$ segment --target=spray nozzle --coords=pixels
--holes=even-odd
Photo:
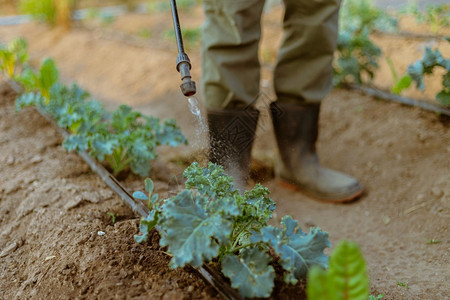
[[[192,96],[196,94],[196,86],[194,81],[192,81],[190,72],[191,66],[191,64],[188,55],[185,53],[180,53],[177,57],[177,69],[181,76],[182,83],[180,86],[183,95],[187,97]]]

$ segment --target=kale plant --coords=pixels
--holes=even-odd
[[[183,174],[186,179],[185,189],[173,197],[163,201],[157,196],[152,195],[153,189],[150,178],[146,180],[146,189],[148,196],[141,192],[134,192],[134,198],[149,201],[150,214],[141,220],[140,229],[142,234],[134,236],[137,242],[146,241],[150,230],[156,227],[161,235],[160,245],[167,248],[173,256],[169,265],[173,268],[182,267],[188,264],[194,267],[199,267],[212,261],[218,262],[224,275],[230,279],[232,287],[238,289],[241,297],[269,297],[274,286],[275,271],[272,265],[274,259],[269,253],[269,249],[278,255],[276,259],[284,270],[284,278],[287,283],[295,284],[300,278],[305,278],[308,270],[315,264],[325,269],[328,265],[328,258],[323,252],[330,244],[327,233],[317,228],[312,228],[308,234],[303,232],[296,221],[289,216],[283,217],[280,228],[268,225],[276,205],[268,196],[269,190],[258,184],[251,190],[242,195],[235,189],[232,177],[226,175],[221,166],[210,163],[204,168],[194,162]]]
[[[340,21],[337,51],[338,53],[334,68],[334,84],[340,84],[346,82],[364,83],[365,78],[373,79],[375,70],[378,68],[378,59],[381,54],[381,49],[374,44],[370,38],[370,34],[375,30],[384,31],[394,31],[397,27],[397,21],[388,15],[380,9],[375,7],[372,1],[368,0],[349,0],[344,2],[340,12]]]
[[[111,114],[104,109],[101,103],[91,99],[89,94],[76,85],[68,87],[58,82],[59,72],[53,60],[46,58],[36,74],[31,68],[27,68],[17,77],[17,81],[23,85],[27,92],[18,97],[16,104],[16,110],[29,106],[36,106],[51,116],[61,128],[68,130],[71,135],[64,140],[63,145],[68,151],[86,151],[100,162],[106,161],[116,176],[122,171],[129,167],[133,173],[143,176],[148,176],[151,168],[150,161],[156,158],[155,146],[163,145],[176,146],[187,141],[174,120],[166,120],[162,122],[157,118],[146,116],[125,105],[121,106]]]
[[[431,74],[438,68],[442,68],[446,71],[442,76],[442,90],[437,93],[435,97],[440,103],[442,105],[447,107],[450,106],[450,60],[443,57],[439,49],[432,50],[430,47],[426,47],[423,58],[408,66],[407,70],[407,74],[402,77],[394,86],[392,90],[398,93],[407,88],[414,82],[417,89],[424,90],[425,86],[423,77],[427,74]]]

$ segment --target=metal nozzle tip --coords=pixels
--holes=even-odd
[[[187,82],[183,82],[180,86],[181,90],[183,94],[183,95],[187,97],[192,96],[196,94],[196,86],[194,81],[185,81]]]

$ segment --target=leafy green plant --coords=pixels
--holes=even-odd
[[[74,9],[75,0],[19,0],[19,7],[20,11],[26,14],[30,14],[35,21],[44,22],[52,26],[56,25],[66,27],[64,28],[69,28],[70,26],[72,10]]]
[[[113,213],[109,212],[105,213],[109,216],[110,216],[112,224],[115,224],[116,220],[116,215]]]
[[[423,91],[425,87],[423,79],[423,76],[427,74],[432,74],[435,68],[444,68],[446,72],[442,78],[442,85],[443,89],[436,95],[436,99],[444,106],[450,106],[450,59],[445,59],[442,55],[439,49],[432,50],[428,47],[426,47],[425,53],[422,59],[409,66],[408,65],[407,73],[416,84],[416,88],[417,88]]]
[[[29,67],[25,68],[25,69],[16,79],[19,83],[23,85],[27,91],[39,91],[45,100],[45,104],[49,104],[50,98],[50,91],[53,86],[58,82],[59,78],[59,71],[56,66],[55,62],[52,59],[48,58],[43,60],[38,73],[36,73]]]
[[[191,47],[195,45],[200,42],[201,29],[199,28],[182,28],[181,31],[183,38],[183,39],[186,44],[186,46]],[[164,34],[165,38],[173,40],[176,38],[173,29],[169,29],[171,30],[167,30]]]
[[[371,300],[378,300],[383,298],[385,296],[382,294],[380,294],[376,296],[372,295],[370,295],[368,299]]]
[[[59,72],[53,60],[47,58],[42,64],[37,74],[31,68],[27,68],[15,79],[26,88],[27,92],[19,96],[16,102],[16,111],[28,106],[37,106],[52,117],[60,127],[68,130],[72,134],[64,140],[63,145],[68,151],[89,151],[89,154],[101,162],[105,161],[111,168],[115,176],[129,167],[133,173],[143,176],[148,176],[151,169],[150,161],[158,157],[154,149],[160,145],[176,146],[187,142],[174,120],[166,120],[162,122],[157,118],[146,116],[125,105],[120,106],[117,110],[112,113],[107,112],[99,102],[90,100],[90,95],[75,85],[68,87],[58,83]]]
[[[398,280],[397,283],[398,286],[401,287],[408,289],[410,288],[407,282],[404,282],[400,280]]]
[[[371,0],[349,0],[344,2],[340,12],[340,23],[337,50],[337,57],[334,67],[334,83],[339,84],[349,82],[363,83],[367,79],[373,79],[375,70],[378,68],[378,59],[381,54],[381,49],[374,44],[370,38],[370,35],[373,30],[392,31],[397,28],[397,24],[396,20],[388,15],[383,11],[375,6]]]
[[[152,13],[157,12],[162,12],[167,11],[171,9],[169,1],[153,0],[151,0],[147,2],[147,10]],[[201,4],[201,0],[178,0],[177,2],[176,0],[177,7],[180,12],[192,9],[195,5]]]
[[[22,38],[18,38],[13,40],[6,46],[0,46],[0,69],[5,73],[7,77],[13,79],[21,67],[25,64],[28,59],[27,49],[27,45],[26,41]]]
[[[19,7],[21,12],[31,15],[36,21],[45,22],[51,25],[54,25],[56,21],[56,9],[54,4],[54,0],[19,0]]]
[[[407,88],[411,85],[412,81],[411,77],[408,75],[404,75],[401,77],[398,76],[393,64],[390,58],[387,58],[386,60],[390,68],[392,76],[393,76],[394,84],[391,88],[391,92],[394,94],[398,95],[402,92],[401,91]]]
[[[364,300],[368,299],[369,295],[369,280],[366,271],[366,264],[357,244],[350,242],[344,240],[335,248],[330,257],[330,265],[328,270],[324,270],[316,266],[312,268],[308,274],[307,295],[309,300],[335,300],[350,299],[355,300],[359,299]]]
[[[441,240],[435,239],[429,239],[431,240],[427,241],[427,244],[433,245],[434,244],[438,244],[442,242]]]
[[[417,5],[417,3],[412,3],[403,10],[402,14],[409,14],[415,17],[418,23],[426,24],[430,26],[430,28],[433,33],[437,33],[441,28],[450,27],[450,4],[432,5],[427,5],[425,10],[420,10]]]
[[[221,166],[210,163],[204,168],[194,162],[183,174],[186,179],[185,189],[173,197],[162,201],[152,195],[152,187],[148,178],[145,186],[149,196],[139,192],[133,194],[137,198],[150,201],[150,214],[140,222],[141,235],[135,236],[136,241],[142,242],[147,240],[150,230],[156,227],[161,235],[160,245],[168,248],[168,252],[173,256],[169,266],[173,268],[182,267],[188,264],[194,267],[199,267],[205,263],[213,261],[219,264],[223,274],[231,280],[232,287],[238,289],[242,297],[268,297],[273,289],[275,272],[271,264],[273,259],[269,254],[270,249],[279,257],[277,261],[284,270],[285,282],[295,284],[300,278],[304,278],[311,266],[316,265],[326,268],[329,260],[322,250],[330,246],[327,233],[317,228],[311,228],[309,235],[303,232],[296,221],[289,216],[284,217],[281,222],[281,228],[268,225],[276,204],[268,197],[269,190],[258,184],[251,190],[242,195],[234,188],[233,179],[225,174]]]
[[[432,50],[430,47],[426,47],[423,58],[408,66],[406,75],[401,78],[401,82],[397,83],[393,88],[394,91],[398,93],[407,88],[414,82],[417,89],[424,90],[425,88],[424,79],[424,75],[431,74],[437,68],[442,68],[446,71],[442,77],[442,90],[436,94],[436,99],[444,106],[450,106],[450,59],[445,59],[442,55],[439,49]]]

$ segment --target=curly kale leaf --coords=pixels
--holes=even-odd
[[[116,139],[112,139],[108,136],[107,136],[100,134],[94,134],[90,140],[90,153],[93,157],[97,158],[100,162],[104,160],[106,155],[111,155],[116,147],[118,147],[119,143],[120,142]]]
[[[187,178],[185,185],[187,189],[194,188],[201,194],[210,197],[222,197],[227,196],[234,193],[233,182],[233,177],[226,175],[222,166],[211,163],[208,163],[208,166],[206,168],[202,168],[197,162],[193,162],[183,173],[183,177]]]
[[[173,254],[171,265],[172,268],[180,267],[189,264],[195,267],[199,267],[205,262],[209,261],[213,258],[218,256],[220,245],[228,242],[228,238],[232,229],[232,222],[229,218],[224,218],[222,211],[209,211],[205,209],[206,204],[210,199],[200,195],[195,195],[192,191],[184,190],[176,196],[165,202],[162,206],[163,217],[161,221],[161,246],[168,246],[169,252]]]
[[[318,265],[326,268],[328,265],[328,257],[322,252],[325,248],[330,247],[330,243],[328,239],[328,233],[322,231],[318,228],[312,228],[309,234],[305,234],[298,225],[297,221],[293,220],[289,215],[283,218],[281,223],[284,228],[278,228],[270,226],[261,229],[260,233],[255,233],[251,238],[251,242],[264,242],[270,245],[280,257],[280,263],[287,272],[285,275],[285,282],[295,284],[299,278],[305,277],[308,271],[312,265]]]
[[[269,297],[274,286],[274,282],[275,272],[272,266],[268,265],[271,261],[271,257],[267,254],[257,248],[249,248],[243,250],[239,255],[229,254],[224,257],[222,263],[222,273],[231,280],[232,287],[238,289],[241,296],[250,298],[259,297]]]
[[[162,125],[158,126],[155,131],[157,141],[161,145],[168,145],[172,147],[177,146],[181,144],[187,144],[187,140],[185,136],[181,133],[180,128],[176,124],[175,120],[170,119],[164,121]],[[150,123],[153,121],[148,121],[147,126],[149,122]]]
[[[86,140],[86,137],[78,135],[71,135],[66,138],[63,142],[63,147],[68,151],[85,151],[89,149],[89,142],[87,138]]]
[[[44,98],[42,97],[40,93],[37,93],[31,92],[29,93],[25,93],[21,95],[16,99],[16,104],[15,102],[16,107],[16,111],[20,111],[22,108],[31,106],[35,106],[40,107],[42,106],[44,102]]]

